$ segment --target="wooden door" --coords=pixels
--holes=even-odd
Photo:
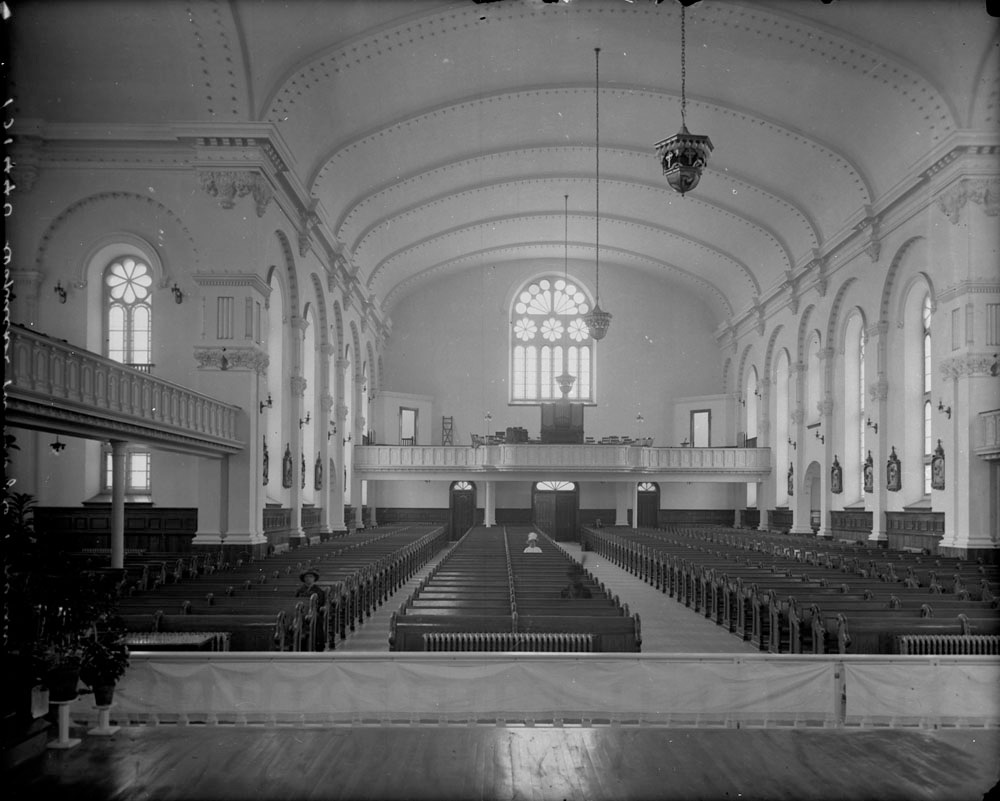
[[[456,540],[463,536],[475,523],[476,499],[475,486],[467,482],[456,482],[452,486],[450,508],[450,540]]]
[[[657,485],[652,483],[645,483],[640,485],[637,495],[637,528],[656,528],[658,524],[659,498],[659,490]]]

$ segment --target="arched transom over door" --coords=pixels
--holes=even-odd
[[[553,538],[560,541],[574,541],[578,539],[578,516],[579,494],[578,485],[572,482],[558,481],[542,481],[533,485],[532,518],[535,525]]]
[[[457,481],[452,483],[450,491],[450,539],[456,540],[463,536],[475,523],[476,501],[476,492],[475,485],[467,481]]]
[[[658,514],[660,502],[660,493],[658,484],[651,482],[640,482],[638,486],[637,501],[637,527],[642,528],[656,528],[658,524]]]

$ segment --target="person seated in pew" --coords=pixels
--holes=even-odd
[[[570,579],[570,584],[561,590],[560,596],[563,598],[591,598],[592,594],[590,590],[584,583],[584,572],[582,567],[574,564],[567,573]]]
[[[319,575],[316,570],[308,569],[299,575],[302,583],[295,593],[295,597],[302,597],[307,598],[311,595],[317,595],[317,606],[321,608],[325,601],[325,591],[318,585]]]
[[[527,544],[523,551],[525,553],[542,553],[542,549],[538,545],[538,535],[534,532],[528,533]]]

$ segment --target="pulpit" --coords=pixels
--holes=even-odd
[[[564,400],[541,405],[541,443],[559,443],[582,444],[584,440],[584,404]]]

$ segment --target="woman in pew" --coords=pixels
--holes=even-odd
[[[542,553],[541,549],[538,545],[538,535],[534,532],[528,533],[527,544],[523,551],[525,553]]]

